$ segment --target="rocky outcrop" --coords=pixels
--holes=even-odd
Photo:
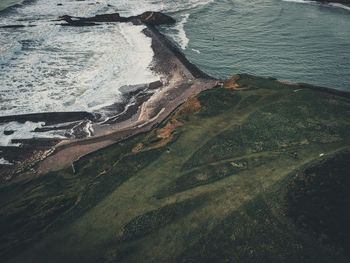
[[[96,121],[100,116],[97,114],[86,112],[49,112],[47,113],[38,113],[18,115],[2,116],[0,118],[0,124],[4,123],[13,122],[24,123],[28,121],[35,122],[44,122],[48,125],[52,125],[61,123],[65,123],[78,121],[86,119],[93,121]]]
[[[33,27],[37,25],[24,25],[18,24],[16,25],[10,25],[0,26],[0,28],[11,29],[15,29],[27,27]]]
[[[143,23],[155,25],[169,24],[173,24],[176,23],[176,20],[169,16],[159,12],[146,12],[138,16],[138,17]]]
[[[153,12],[149,11],[137,16],[123,17],[118,13],[98,15],[91,17],[83,18],[85,17],[74,17],[66,15],[59,17],[59,21],[64,21],[67,23],[61,25],[68,26],[92,26],[97,24],[95,23],[114,22],[122,22],[120,23],[130,22],[134,24],[162,25],[165,24],[172,24],[176,23],[176,20],[169,16],[159,12]]]

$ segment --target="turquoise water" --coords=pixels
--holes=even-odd
[[[304,82],[333,88],[350,90],[350,11],[348,10],[321,5],[289,2],[278,0],[257,0],[253,1],[245,0],[221,0],[192,11],[185,26],[186,33],[190,41],[185,53],[194,62],[211,75],[218,77],[225,78],[235,73],[248,73],[265,76],[271,76],[281,79],[296,82]]]
[[[12,6],[16,4],[18,4],[22,2],[22,0],[0,0],[0,11],[3,10],[8,7]]]

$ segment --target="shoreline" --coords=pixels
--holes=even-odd
[[[176,109],[189,98],[194,96],[205,90],[215,87],[218,80],[201,71],[198,67],[191,63],[177,47],[153,26],[148,26],[144,31],[146,36],[152,38],[152,48],[154,52],[153,62],[154,66],[153,70],[158,73],[166,76],[163,86],[146,101],[141,104],[136,114],[135,114],[128,119],[119,123],[110,125],[103,127],[97,125],[93,127],[97,134],[96,136],[76,141],[71,141],[59,143],[55,148],[54,153],[39,164],[38,172],[39,174],[58,169],[63,166],[67,167],[85,156],[110,145],[151,130],[163,122]]]
[[[152,40],[151,47],[154,53],[151,70],[162,76],[161,81],[134,88],[131,92],[126,93],[128,101],[106,107],[119,109],[117,113],[102,121],[98,112],[80,112],[81,116],[88,116],[87,120],[92,121],[79,128],[83,134],[84,129],[89,129],[87,135],[80,138],[59,140],[55,139],[41,139],[17,140],[23,143],[23,147],[0,147],[0,152],[10,152],[10,155],[17,157],[16,152],[21,154],[21,158],[13,165],[0,165],[2,169],[0,176],[0,181],[5,181],[14,178],[20,174],[39,175],[50,171],[72,166],[74,172],[74,163],[82,158],[106,147],[142,133],[148,132],[156,127],[169,117],[174,111],[188,99],[199,94],[201,92],[216,87],[221,81],[210,76],[201,70],[187,59],[183,52],[154,25],[143,22],[134,16],[132,23],[138,24],[143,23],[146,27],[142,32]],[[349,97],[349,92],[319,87],[302,83],[297,84],[291,84],[291,88],[307,88],[321,90],[330,94]],[[110,23],[110,19],[117,15],[109,14],[90,18],[81,18],[71,26],[86,26],[98,19],[100,24],[104,18]],[[50,118],[50,116],[69,116],[78,122],[85,121],[74,116],[75,112],[62,113],[28,114],[31,119],[39,120],[40,115]],[[22,121],[25,115],[0,117],[0,124],[2,119],[18,119]],[[134,102],[130,104],[130,97],[137,98]],[[89,137],[90,133],[90,127],[93,132],[93,136]],[[59,124],[66,123],[62,118]],[[167,15],[160,14],[162,18]],[[70,26],[69,22],[65,26]]]
[[[172,112],[189,98],[196,95],[202,91],[212,88],[217,85],[217,80],[202,71],[188,60],[178,47],[159,31],[154,24],[143,23],[147,26],[143,31],[146,36],[151,38],[154,55],[151,69],[162,77],[161,83],[150,83],[147,88],[141,89],[141,93],[148,90],[157,90],[150,95],[142,97],[139,101],[129,107],[126,104],[123,111],[117,114],[120,118],[111,116],[112,121],[107,120],[101,123],[96,122],[92,122],[91,126],[94,131],[94,136],[81,139],[72,139],[56,141],[52,145],[46,142],[46,146],[40,146],[40,139],[27,140],[28,146],[33,148],[33,154],[27,153],[27,156],[17,164],[7,167],[9,171],[2,172],[0,180],[7,180],[18,175],[29,171],[30,174],[40,174],[69,166],[77,160],[86,155],[130,137],[149,131],[166,119]],[[89,116],[91,120],[97,120],[99,116],[98,113],[81,112],[76,117],[74,111],[70,113],[52,113],[11,116],[3,116],[0,120],[16,120],[25,121],[26,116],[33,120],[38,120],[43,117],[47,118],[61,116],[67,116],[76,121],[82,116]],[[61,123],[67,122],[63,119]],[[136,25],[140,22],[136,20]],[[17,150],[21,150],[20,146]]]

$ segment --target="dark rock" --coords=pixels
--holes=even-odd
[[[24,123],[27,121],[38,122],[45,122],[47,126],[48,125],[51,125],[59,123],[73,122],[75,121],[87,119],[93,121],[99,118],[99,116],[94,115],[94,114],[86,112],[52,112],[50,113],[44,113],[30,114],[18,115],[4,116],[0,117],[0,123],[5,123],[15,121],[15,122]]]
[[[21,144],[21,149],[22,149],[26,148],[31,149],[34,151],[40,149],[44,149],[49,148],[53,146],[61,141],[60,139],[46,138],[33,138],[29,139],[15,139],[11,140],[12,143],[17,144]]]
[[[144,12],[144,13],[138,16],[141,20],[143,23],[155,25],[169,24],[173,24],[176,23],[176,20],[169,16],[159,12],[153,12],[147,11],[149,12]]]
[[[119,13],[113,13],[111,14],[96,15],[96,16],[89,18],[83,19],[81,20],[96,22],[127,22],[127,18],[121,17]]]
[[[9,136],[7,135],[11,135],[16,131],[12,130],[6,130],[8,131],[4,131],[4,135]]]
[[[93,23],[82,22],[76,21],[71,21],[73,22],[69,22],[68,24],[61,24],[61,26],[73,26],[80,27],[91,26],[95,26],[99,24]]]
[[[87,26],[94,26],[98,24],[88,22],[89,20],[82,18],[76,18],[66,15],[63,16],[59,17],[59,21],[64,21],[68,23],[66,24],[60,24],[63,26],[80,26],[78,27]]]
[[[4,25],[6,26],[1,26],[0,28],[22,28],[26,26],[24,25]]]
[[[75,26],[87,26],[96,25],[93,23],[98,22],[98,23],[107,22],[130,22],[135,25],[139,25],[143,23],[146,24],[151,25],[174,24],[176,21],[171,17],[162,13],[158,12],[146,12],[138,16],[123,17],[118,13],[107,14],[97,15],[93,17],[86,17],[88,18],[80,17],[74,17],[66,15],[59,17],[59,21],[64,21],[68,23],[62,25]]]
[[[160,81],[157,81],[150,83],[148,88],[151,90],[157,89],[163,86],[163,83]]]

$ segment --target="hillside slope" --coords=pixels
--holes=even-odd
[[[227,82],[224,87],[206,91],[182,105],[157,129],[111,146],[88,156],[75,163],[74,168],[50,173],[36,178],[22,177],[0,187],[0,255],[3,262],[234,262],[349,262],[349,208],[350,134],[350,94],[304,85],[286,84],[270,79],[242,75]]]

